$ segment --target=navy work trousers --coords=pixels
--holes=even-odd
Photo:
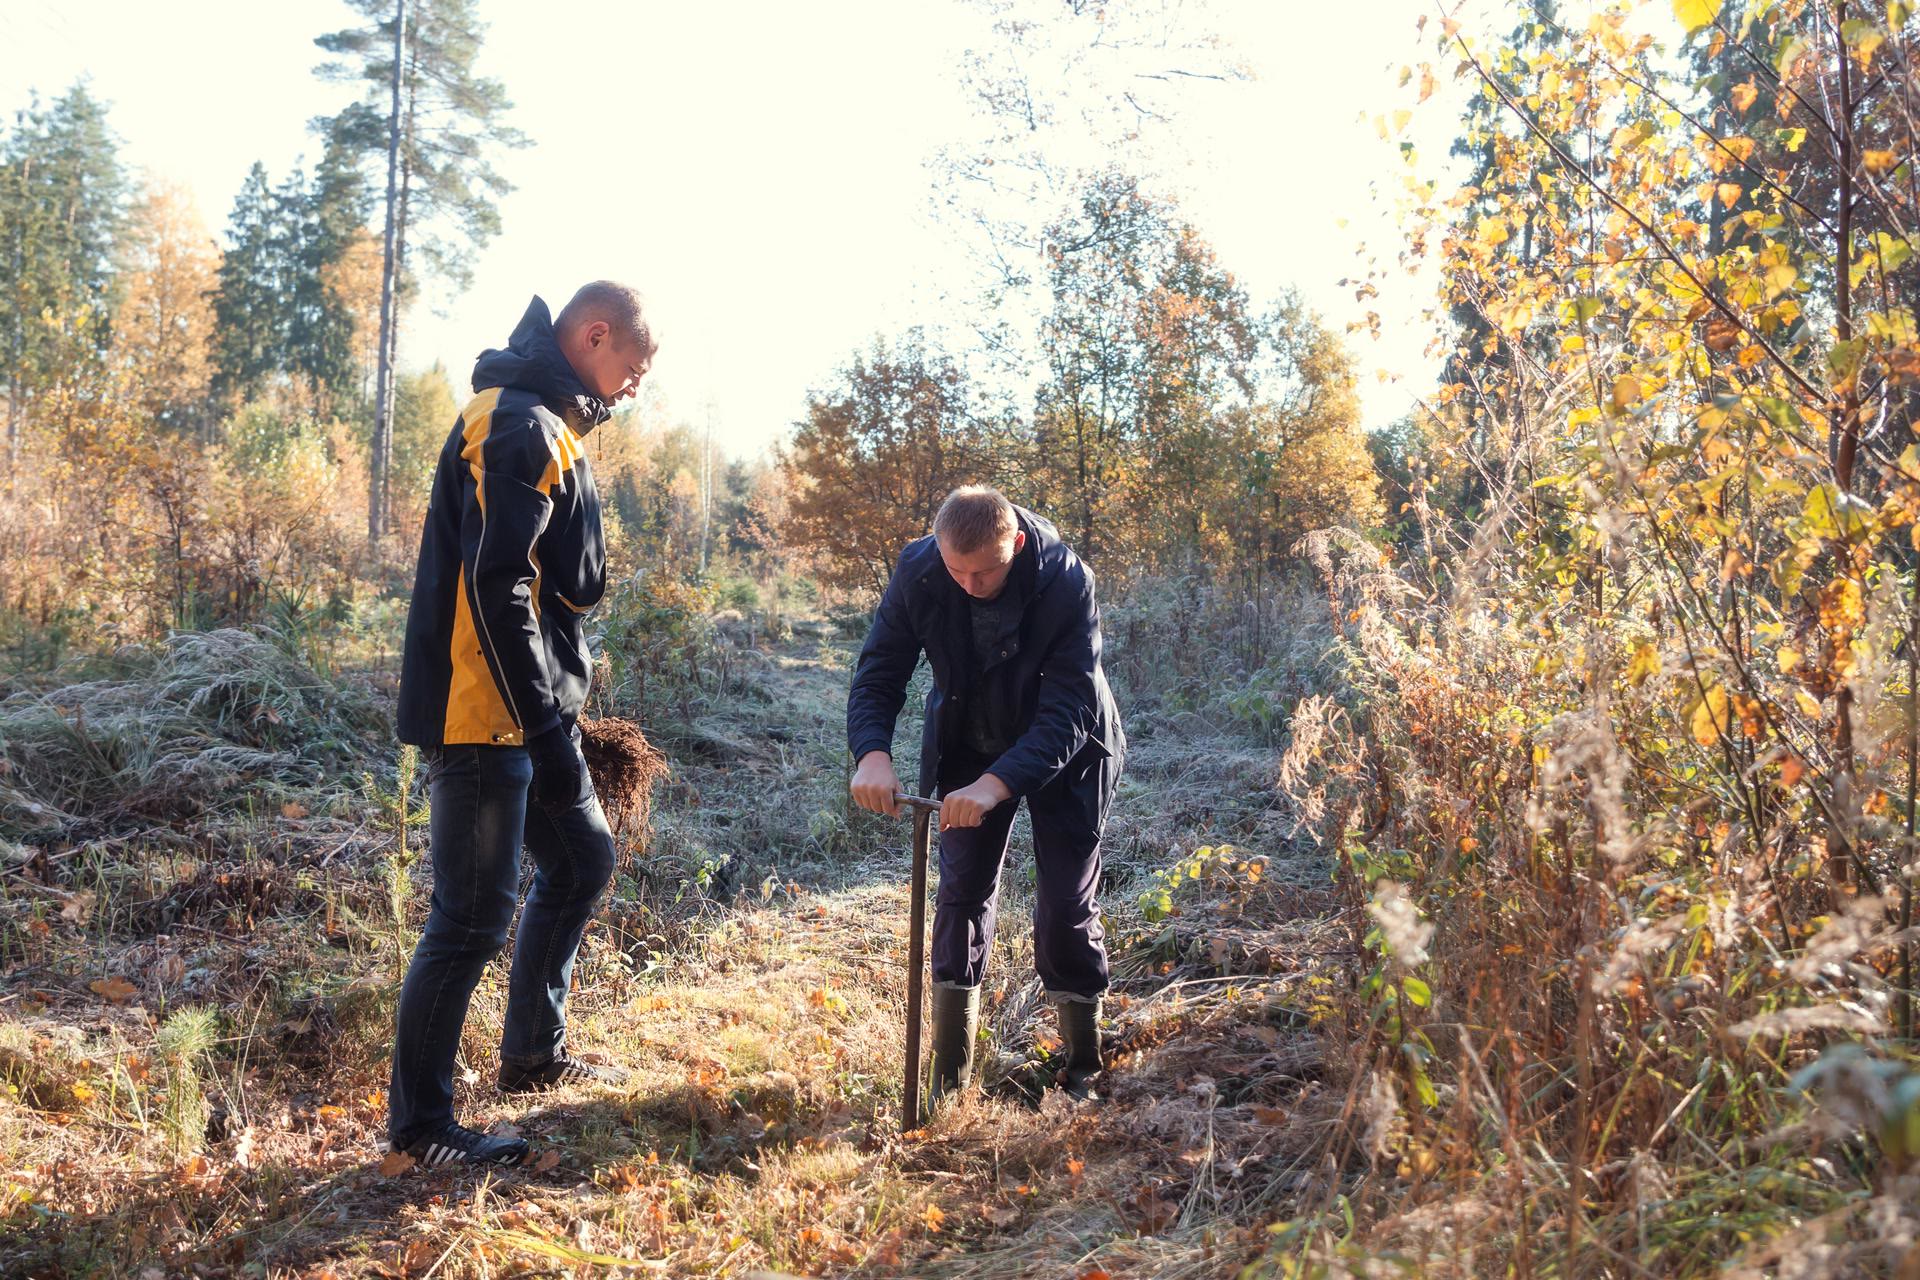
[[[554,812],[528,802],[532,765],[525,747],[451,745],[427,749],[433,889],[430,912],[403,986],[398,1010],[390,1092],[389,1139],[398,1149],[452,1120],[453,1071],[470,997],[488,963],[504,946],[519,895],[521,846],[533,858],[535,873],[517,931],[500,1054],[503,1063],[526,1067],[552,1060],[565,1041],[565,1008],[575,957],[589,920],[614,871],[615,849],[610,827],[588,779],[572,806]]]
[[[1037,897],[1033,922],[1035,967],[1049,996],[1092,1001],[1104,993],[1109,985],[1109,970],[1096,895],[1101,873],[1100,839],[1106,815],[1123,763],[1091,746],[1081,752],[1057,778],[1026,798],[1032,823],[1037,877]],[[1016,797],[992,809],[977,828],[951,828],[940,833],[938,883],[931,946],[932,976],[937,985],[975,988],[982,983],[995,930],[1000,876],[1020,799]],[[941,795],[976,782],[993,761],[964,751],[943,753],[937,778]]]

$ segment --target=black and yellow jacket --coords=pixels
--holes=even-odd
[[[468,744],[516,745],[579,714],[588,691],[592,658],[583,631],[584,614],[601,599],[605,585],[605,549],[600,503],[581,438],[609,417],[608,405],[589,394],[557,344],[548,306],[536,296],[504,349],[484,352],[473,369],[474,396],[460,416],[438,459],[423,531],[404,647],[398,713],[399,738],[415,745]]]

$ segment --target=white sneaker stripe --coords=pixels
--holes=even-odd
[[[488,1149],[483,1152],[483,1144],[489,1141],[488,1135],[474,1134],[465,1138],[474,1144],[470,1147],[452,1142],[431,1140],[415,1148],[418,1167],[427,1168],[462,1162],[483,1162],[509,1165],[517,1162],[521,1153],[508,1149],[498,1150]]]

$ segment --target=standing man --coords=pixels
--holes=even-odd
[[[1099,1021],[1109,975],[1096,896],[1103,824],[1123,763],[1126,737],[1100,661],[1101,640],[1093,574],[1061,540],[1053,525],[988,487],[963,487],[948,496],[935,517],[933,534],[906,547],[883,596],[852,680],[848,709],[849,744],[857,766],[850,786],[856,803],[872,811],[896,815],[899,784],[890,755],[895,723],[920,654],[926,653],[935,682],[926,703],[920,786],[941,796],[939,874],[932,940],[933,1097],[963,1088],[971,1079],[981,986],[994,932],[999,879],[1018,802],[1025,797],[1032,821],[1038,884],[1034,923],[1035,965],[1056,1011],[1066,1052],[1065,1088],[1076,1098],[1090,1099],[1101,1064]]]
[[[475,391],[439,456],[427,510],[405,639],[398,713],[399,738],[424,749],[431,800],[432,907],[400,995],[391,1077],[389,1143],[425,1164],[519,1162],[528,1151],[525,1140],[480,1133],[454,1121],[452,1071],[471,994],[490,959],[503,947],[516,908],[523,843],[536,869],[516,935],[497,1086],[508,1095],[578,1081],[620,1082],[625,1073],[579,1060],[566,1051],[564,1008],[577,947],[614,866],[614,841],[579,752],[576,722],[588,692],[592,660],[582,622],[605,591],[605,549],[599,500],[582,441],[648,373],[657,345],[633,288],[601,280],[585,285],[554,320],[536,296],[504,349],[483,352],[472,375]]]

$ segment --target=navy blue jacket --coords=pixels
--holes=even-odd
[[[923,795],[932,793],[942,752],[958,748],[969,699],[984,698],[987,720],[997,736],[1014,744],[985,770],[1000,778],[1016,797],[1031,794],[1055,779],[1084,751],[1117,758],[1125,752],[1125,739],[1118,711],[1101,665],[1101,637],[1094,576],[1044,518],[1016,506],[1016,517],[1027,538],[1004,588],[1020,608],[1007,610],[1009,628],[1000,635],[975,688],[969,599],[946,570],[932,535],[906,546],[883,595],[852,679],[847,712],[849,746],[856,761],[872,750],[891,751],[895,725],[920,654],[925,652],[935,681],[926,703],[920,784]]]
[[[484,352],[473,370],[474,398],[461,413],[439,456],[424,524],[403,652],[398,721],[400,740],[424,746],[465,743],[517,745],[579,714],[587,695],[592,659],[584,633],[584,614],[600,600],[606,584],[601,505],[581,439],[609,416],[609,406],[589,393],[558,346],[547,305],[536,296],[504,349]]]

